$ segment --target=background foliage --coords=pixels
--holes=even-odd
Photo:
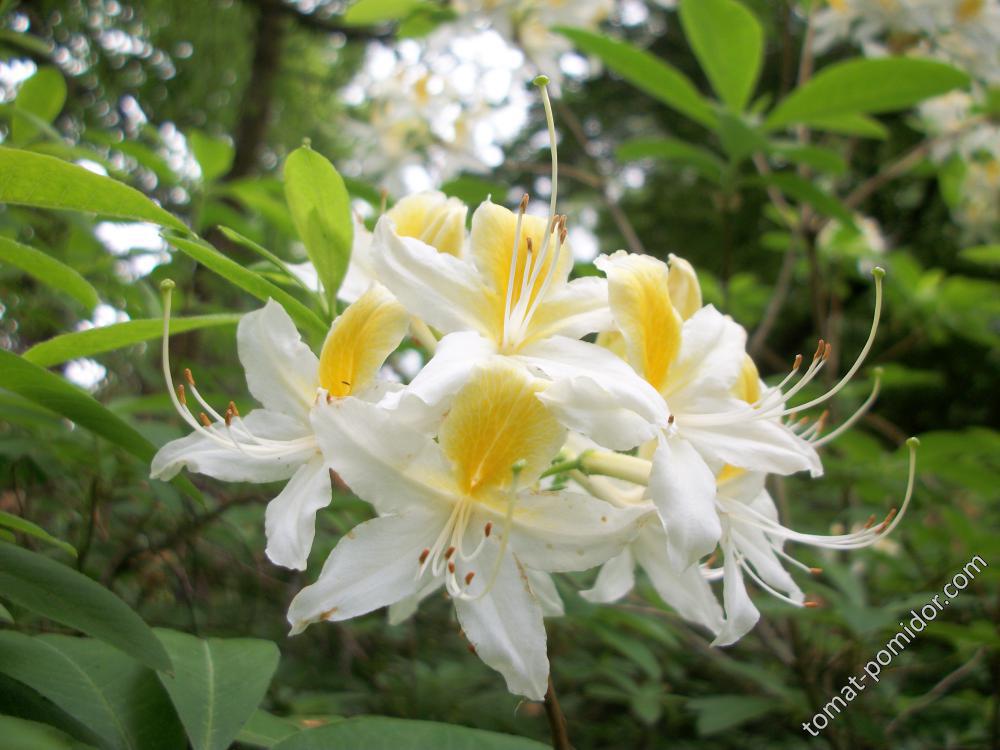
[[[38,72],[3,93],[0,123],[5,148],[0,151],[0,355],[0,620],[0,734],[23,747],[226,747],[232,741],[259,747],[530,747],[519,740],[397,720],[438,721],[545,741],[549,732],[541,705],[520,703],[466,648],[447,602],[431,599],[408,623],[388,628],[383,612],[286,637],[285,608],[307,577],[269,565],[262,551],[265,486],[146,479],[154,447],[182,434],[158,374],[159,281],[176,280],[174,361],[192,367],[210,401],[250,408],[235,351],[234,322],[262,298],[283,293],[302,331],[318,343],[329,311],[282,272],[283,263],[304,260],[300,221],[286,208],[281,165],[303,139],[336,164],[352,155],[339,90],[358,72],[367,47],[426,30],[449,15],[434,3],[359,3],[350,19],[336,6],[265,0],[40,1],[0,4],[0,54],[8,67],[34,65]],[[974,553],[996,565],[1000,472],[996,376],[1000,341],[999,228],[973,238],[952,216],[955,164],[929,161],[911,105],[965,82],[962,72],[893,58],[862,69],[851,46],[837,46],[818,60],[815,89],[772,109],[795,85],[808,14],[782,0],[705,1],[672,13],[653,8],[654,24],[561,31],[575,47],[604,61],[600,76],[564,83],[560,104],[563,213],[594,212],[598,246],[686,256],[698,267],[707,297],[747,326],[762,373],[779,373],[819,335],[833,344],[836,371],[861,347],[870,317],[872,264],[888,268],[886,320],[869,364],[884,367],[883,392],[874,413],[827,451],[823,481],[785,480],[774,487],[786,523],[819,532],[882,512],[902,493],[905,436],[921,437],[916,504],[891,541],[849,557],[812,555],[825,572],[808,583],[820,609],[794,610],[760,595],[763,622],[735,647],[721,651],[661,605],[648,585],[620,605],[593,607],[574,594],[593,574],[559,579],[568,615],[548,623],[553,670],[575,747],[721,747],[1000,747],[1000,598],[992,566],[815,741],[799,728],[892,636],[902,615],[928,601]],[[451,181],[445,189],[469,201],[548,191],[539,179],[541,112],[538,106],[496,169]],[[319,519],[311,569],[369,510],[345,493]],[[100,228],[113,218],[152,221],[172,232],[170,246],[107,248]],[[347,179],[350,196],[378,208],[379,180]],[[846,416],[867,394],[862,382],[838,402],[834,419]],[[878,221],[885,248],[860,232],[860,212]],[[125,190],[69,164],[83,160],[135,190]],[[100,366],[88,392],[71,384]]]

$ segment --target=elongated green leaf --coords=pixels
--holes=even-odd
[[[346,25],[355,26],[363,26],[401,20],[420,8],[428,4],[423,0],[356,0],[347,10],[342,19]]]
[[[154,672],[99,641],[60,635],[29,636],[8,631],[0,633],[0,671],[32,688],[47,698],[98,736],[104,746],[113,750],[175,750],[183,745],[183,731],[166,695]]]
[[[271,298],[280,303],[300,328],[318,336],[325,336],[328,326],[313,312],[287,292],[259,275],[222,254],[214,248],[205,244],[175,237],[168,237],[169,243],[196,261],[257,298],[264,301]]]
[[[163,330],[163,321],[159,319],[139,319],[60,335],[36,345],[23,354],[24,359],[42,367],[49,367],[74,359],[110,351],[138,343],[161,338]],[[171,318],[169,331],[173,334],[215,326],[234,325],[239,322],[240,314],[215,314],[182,318]]]
[[[737,114],[744,110],[755,88],[761,67],[763,48],[763,30],[755,15],[737,0],[682,0],[679,13],[684,32],[702,68],[716,92],[727,106]]]
[[[853,214],[842,202],[810,181],[795,174],[783,173],[774,173],[762,179],[767,183],[775,186],[784,193],[799,202],[811,205],[813,209],[820,213],[837,219],[845,225],[855,228]]]
[[[327,726],[298,733],[274,746],[274,750],[328,750],[332,748],[391,748],[395,750],[423,750],[430,748],[441,750],[543,750],[549,746],[526,738],[435,722],[405,720],[375,716],[355,718]]]
[[[904,109],[924,99],[967,85],[969,81],[967,74],[943,63],[924,59],[900,57],[875,59],[855,59],[836,64],[823,69],[810,81],[793,92],[778,104],[767,119],[765,126],[772,129],[817,118],[859,113],[878,113]]]
[[[1,604],[0,605],[0,622],[7,624],[13,624],[14,620],[8,609]]]
[[[263,748],[272,748],[283,740],[301,731],[299,727],[286,720],[258,709],[251,717],[238,734],[236,739],[240,743]]]
[[[50,156],[16,149],[0,148],[0,202],[54,209],[63,209],[95,213],[101,215],[151,222],[186,232],[184,223],[161,208],[140,192],[120,182]]]
[[[327,159],[305,145],[293,151],[286,160],[284,170],[286,200],[298,233],[316,269],[332,308],[335,304],[337,292],[348,268],[353,238],[353,224],[348,191],[341,176]]]
[[[703,736],[711,735],[760,717],[774,710],[777,706],[773,699],[761,697],[736,695],[729,696],[723,695],[700,698],[689,701],[688,705],[698,713],[697,726],[699,734]]]
[[[959,252],[959,256],[965,260],[982,265],[995,267],[1000,266],[1000,244],[995,244],[991,245],[983,245],[964,249]]]
[[[61,549],[76,558],[77,552],[72,545],[51,535],[39,526],[28,520],[4,511],[0,511],[0,526],[31,536]]]
[[[92,746],[81,742],[60,730],[45,724],[10,716],[0,715],[0,737],[4,738],[5,746],[19,750],[89,750]]]
[[[0,590],[5,598],[29,610],[106,642],[142,663],[159,670],[171,670],[170,657],[153,632],[132,609],[111,592],[83,574],[39,554],[4,542],[0,542]]]
[[[174,666],[174,676],[160,675],[160,680],[170,696],[194,750],[225,750],[254,713],[266,692],[279,660],[278,649],[272,642],[254,639],[202,639],[176,631],[157,629],[157,634],[170,655]]]
[[[599,57],[606,66],[636,87],[701,124],[711,128],[715,126],[716,118],[711,104],[703,98],[691,81],[679,70],[649,53],[624,42],[618,41],[601,34],[573,28],[555,27],[555,31],[564,35],[581,51]]]
[[[802,123],[814,129],[833,133],[885,140],[889,133],[887,128],[875,119],[862,114],[851,113],[847,114],[803,119]]]
[[[840,176],[846,173],[848,167],[846,162],[839,152],[833,149],[818,146],[784,142],[772,142],[767,145],[769,150],[794,163],[804,165],[820,171]]]
[[[14,117],[12,125],[12,136],[15,143],[25,143],[37,137],[40,131],[39,125],[34,122],[34,118],[46,125],[51,124],[61,111],[65,102],[67,90],[65,79],[57,67],[41,67],[23,84],[16,97],[14,107],[17,115],[29,114],[35,117],[31,119],[19,116]]]
[[[202,181],[207,182],[212,182],[226,174],[232,165],[235,154],[235,150],[232,144],[224,138],[214,138],[199,130],[194,130],[188,134],[188,140],[202,173]]]
[[[656,158],[689,165],[695,168],[699,174],[716,183],[720,181],[725,164],[720,158],[707,149],[675,138],[641,138],[625,142],[618,147],[617,155],[620,160],[627,161],[644,158]]]
[[[289,268],[286,262],[263,246],[233,229],[229,227],[221,225],[217,227],[219,231],[231,241],[244,247],[260,255],[278,269],[291,280],[298,282],[304,288],[306,288]],[[314,292],[316,291],[307,289],[307,291]]]
[[[99,303],[99,295],[93,286],[74,269],[40,250],[0,236],[0,261],[13,265],[42,282],[70,296],[84,306],[89,312]]]

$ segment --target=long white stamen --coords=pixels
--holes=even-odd
[[[867,399],[861,405],[844,423],[823,437],[812,440],[812,444],[816,447],[821,447],[831,442],[836,439],[845,432],[853,427],[862,416],[867,413],[878,397],[881,385],[881,378],[882,372],[881,368],[876,368],[875,377],[875,381],[871,392]]]

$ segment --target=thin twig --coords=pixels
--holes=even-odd
[[[985,652],[985,647],[980,647],[969,660],[944,677],[929,691],[923,696],[912,703],[895,717],[887,726],[885,731],[887,735],[893,733],[902,723],[905,719],[929,705],[942,696],[953,686],[975,669]]]
[[[554,750],[572,750],[572,746],[569,740],[565,717],[562,713],[552,678],[550,673],[548,680],[548,687],[544,701],[546,713],[550,727],[552,743]]]

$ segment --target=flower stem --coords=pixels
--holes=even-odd
[[[554,683],[550,674],[548,680],[548,688],[544,700],[546,714],[549,722],[553,746],[554,750],[573,750],[568,735],[566,721],[561,709],[555,689]]]

